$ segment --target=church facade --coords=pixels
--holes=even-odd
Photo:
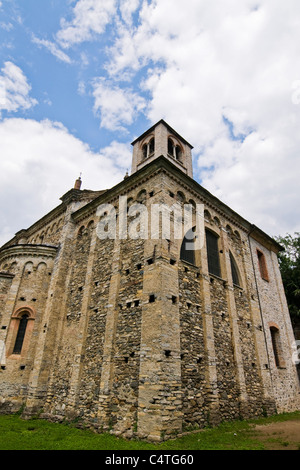
[[[132,173],[114,187],[101,191],[82,190],[80,178],[61,199],[61,204],[26,230],[22,230],[0,249],[0,413],[13,413],[21,409],[24,417],[37,415],[52,420],[78,420],[99,432],[108,431],[127,437],[135,436],[156,441],[190,430],[218,424],[222,421],[266,415],[300,409],[300,386],[293,354],[295,342],[276,255],[281,247],[270,237],[212,195],[193,179],[192,146],[162,119],[133,142]],[[138,208],[143,206],[147,218],[154,205],[170,209],[170,230],[168,236],[162,236],[162,225],[152,236],[138,236]],[[192,226],[200,208],[202,245],[191,250],[186,248],[187,237],[175,237],[175,224],[183,225],[173,209],[191,207]],[[113,236],[102,236],[111,224]],[[152,218],[146,231],[149,235]]]

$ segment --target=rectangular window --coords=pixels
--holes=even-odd
[[[206,233],[207,256],[208,262],[208,269],[210,274],[213,274],[219,277],[221,277],[220,261],[219,257],[218,236],[211,232],[212,231],[207,230]]]
[[[257,254],[259,266],[259,268],[262,279],[269,281],[269,278],[267,269],[266,260],[264,255],[261,251],[257,249]]]

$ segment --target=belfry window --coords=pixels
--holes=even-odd
[[[155,146],[155,142],[154,138],[152,138],[149,143],[149,155],[152,155],[154,152]]]
[[[154,154],[155,146],[155,141],[154,137],[152,137],[149,142],[144,144],[142,148],[142,155],[143,159],[147,159],[148,158],[152,155]]]
[[[172,157],[176,160],[181,161],[182,159],[182,150],[180,146],[178,144],[176,145],[170,137],[168,140],[168,155]]]
[[[215,234],[209,230],[206,230],[206,241],[207,251],[208,269],[209,273],[215,275],[219,277],[221,277],[220,261],[219,256],[219,248],[218,235]]]
[[[26,331],[28,322],[29,314],[25,314],[21,317],[20,321],[17,335],[13,351],[13,354],[21,354],[22,349]]]
[[[176,145],[175,150],[176,160],[181,161],[182,152],[180,146],[178,145]]]
[[[146,159],[147,157],[147,144],[144,144],[142,148],[143,159]]]

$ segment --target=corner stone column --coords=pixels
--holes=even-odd
[[[105,429],[109,429],[110,415],[111,387],[112,385],[114,371],[113,370],[113,354],[118,316],[117,301],[120,284],[120,240],[116,238],[114,246],[112,266],[112,272],[109,291],[109,299],[107,307],[107,312],[105,334],[103,350],[103,359],[101,376],[99,397],[98,420],[99,426]]]
[[[172,302],[172,296],[178,297],[178,274],[177,267],[170,265],[169,260],[159,256],[153,264],[144,268],[143,305],[141,331],[140,376],[138,406],[138,434],[153,441],[161,441],[165,434],[181,432],[182,428],[182,402],[181,379],[180,344],[180,331],[179,308],[178,302]]]

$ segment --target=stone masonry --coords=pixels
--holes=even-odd
[[[0,250],[0,413],[13,413],[21,409],[24,417],[37,415],[53,420],[75,420],[100,432],[107,431],[127,437],[134,436],[156,441],[226,420],[246,418],[300,409],[300,387],[295,365],[292,360],[294,338],[278,265],[277,254],[281,247],[267,235],[237,214],[192,179],[192,147],[164,121],[160,121],[133,143],[133,172],[117,185],[104,191],[80,190],[81,180],[61,198],[61,204],[26,230],[22,230]],[[204,228],[217,236],[220,276],[209,271],[207,242],[196,252],[193,264],[181,257],[182,240],[176,239],[172,230],[168,240],[161,236],[140,238],[120,237],[99,239],[97,228],[101,218],[97,209],[105,203],[114,206],[119,221],[121,215],[120,196],[127,197],[129,223],[135,220],[129,208],[135,203],[143,204],[150,215],[152,204],[204,206]],[[232,258],[239,278],[233,282]],[[21,352],[15,345],[22,339]]]

